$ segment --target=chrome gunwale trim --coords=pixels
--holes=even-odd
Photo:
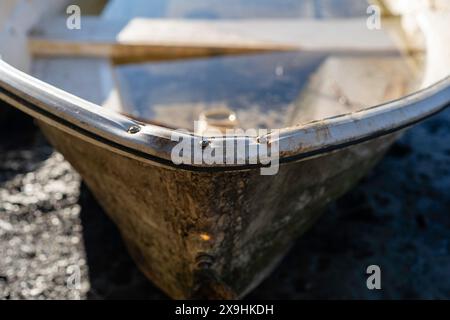
[[[103,108],[52,86],[16,69],[5,62],[0,60],[0,98],[41,121],[95,144],[109,149],[117,153],[155,164],[189,170],[200,171],[215,171],[240,170],[261,167],[261,164],[193,165],[176,165],[171,160],[171,150],[178,142],[170,140],[174,130],[160,126],[140,123],[114,111]],[[450,76],[433,85],[400,99],[347,114],[282,129],[278,139],[280,150],[280,163],[302,160],[360,143],[409,127],[441,111],[450,105]],[[255,137],[239,137],[251,144],[257,144],[259,140]],[[127,130],[135,125],[142,129],[133,135]],[[185,134],[200,143],[203,137],[192,134]],[[221,144],[224,140],[221,136],[209,139]],[[252,163],[257,159],[247,158],[245,163]],[[269,133],[268,140],[272,139]]]

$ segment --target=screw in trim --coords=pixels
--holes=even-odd
[[[141,131],[141,127],[134,125],[130,127],[127,131],[127,132],[131,134],[135,134]]]

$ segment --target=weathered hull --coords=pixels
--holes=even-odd
[[[117,154],[84,141],[45,124],[40,124],[51,142],[80,173],[98,200],[119,228],[131,254],[146,276],[173,298],[190,298],[196,285],[194,276],[202,259],[207,259],[211,270],[240,297],[259,284],[283,256],[296,238],[315,220],[326,205],[346,192],[381,158],[398,134],[393,134],[308,160],[282,165],[279,174],[272,176],[261,176],[258,169],[227,172],[195,172],[147,164]]]

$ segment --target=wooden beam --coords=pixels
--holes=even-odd
[[[208,56],[212,55],[292,50],[331,52],[365,52],[374,53],[399,52],[399,46],[394,38],[385,29],[372,31],[367,28],[365,19],[323,20],[276,20],[215,20],[187,20],[147,19],[137,18],[126,22],[89,17],[83,17],[81,30],[68,30],[64,19],[58,19],[45,22],[36,27],[29,37],[29,47],[33,55],[91,56],[121,59],[128,58],[157,59],[180,58],[196,56]]]

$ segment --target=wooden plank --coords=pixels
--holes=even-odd
[[[68,30],[65,26],[65,20],[59,19],[43,24],[33,32],[29,40],[29,50],[36,55],[87,56],[137,60],[142,59],[154,59],[203,56],[208,56],[218,54],[230,54],[271,50],[282,50],[287,48],[281,45],[264,43],[256,41],[234,34],[229,34],[212,29],[208,31],[208,25],[178,21],[169,22],[161,20],[153,21],[147,21],[140,19],[135,19],[131,21],[107,21],[96,18],[84,17],[81,30]],[[204,39],[196,37],[200,32]]]
[[[399,52],[399,47],[391,36],[383,30],[372,31],[366,28],[366,19],[325,20],[224,20],[214,21],[200,20],[134,19],[130,21],[114,21],[84,17],[81,30],[68,30],[65,25],[65,20],[57,19],[39,25],[30,36],[29,47],[32,53],[36,55],[71,55],[122,58],[132,57],[137,58],[170,58],[268,51],[290,50],[348,52]]]

